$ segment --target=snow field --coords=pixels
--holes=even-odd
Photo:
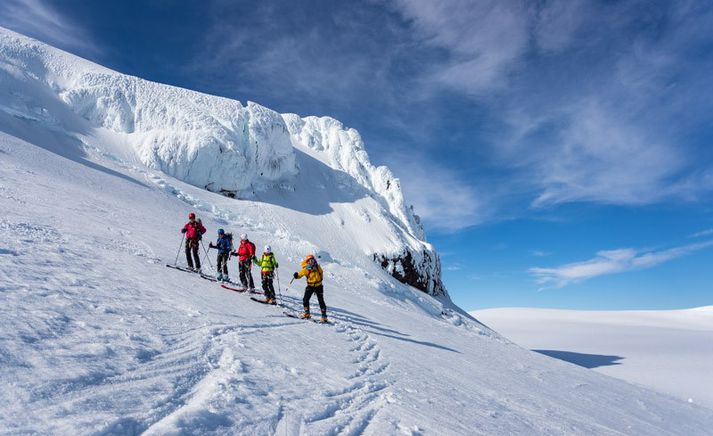
[[[471,313],[522,346],[586,367],[605,374],[645,386],[676,396],[684,401],[691,401],[713,409],[713,375],[710,370],[713,360],[713,307],[695,309],[658,311],[586,311],[514,308],[490,309]]]

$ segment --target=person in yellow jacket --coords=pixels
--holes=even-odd
[[[301,265],[302,269],[298,272],[294,273],[293,278],[298,279],[302,277],[306,277],[307,283],[303,299],[304,313],[302,317],[306,319],[311,318],[310,311],[310,300],[313,294],[317,295],[318,300],[322,315],[321,322],[327,322],[327,308],[324,299],[324,294],[322,282],[323,278],[323,271],[313,255],[308,255]]]
[[[262,288],[266,298],[265,302],[273,305],[277,304],[275,296],[275,292],[273,282],[275,271],[279,266],[272,251],[270,245],[265,245],[263,254],[259,260],[257,257],[253,256],[253,262],[261,268]]]

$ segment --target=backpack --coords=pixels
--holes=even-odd
[[[224,236],[229,242],[230,243],[229,247],[229,251],[233,251],[233,234],[231,233],[225,233]]]
[[[197,241],[201,241],[202,240],[203,234],[199,231],[200,227],[196,227]],[[196,221],[198,225],[198,226],[202,226],[202,221],[199,217]]]

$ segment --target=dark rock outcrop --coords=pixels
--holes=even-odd
[[[441,280],[441,269],[440,260],[435,252],[425,249],[421,252],[413,253],[406,248],[403,252],[396,255],[388,256],[381,254],[374,254],[373,259],[395,278],[401,282],[407,284],[433,296],[447,296],[447,292]]]

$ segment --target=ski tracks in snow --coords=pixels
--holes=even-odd
[[[322,395],[323,406],[321,410],[304,416],[306,434],[345,435],[355,435],[365,433],[379,411],[386,403],[389,397],[388,393],[389,383],[384,376],[389,367],[389,363],[383,358],[381,349],[371,336],[362,330],[342,321],[338,321],[335,326],[336,332],[344,334],[351,346],[349,350],[353,372],[347,376],[348,385],[343,388],[327,390]]]

